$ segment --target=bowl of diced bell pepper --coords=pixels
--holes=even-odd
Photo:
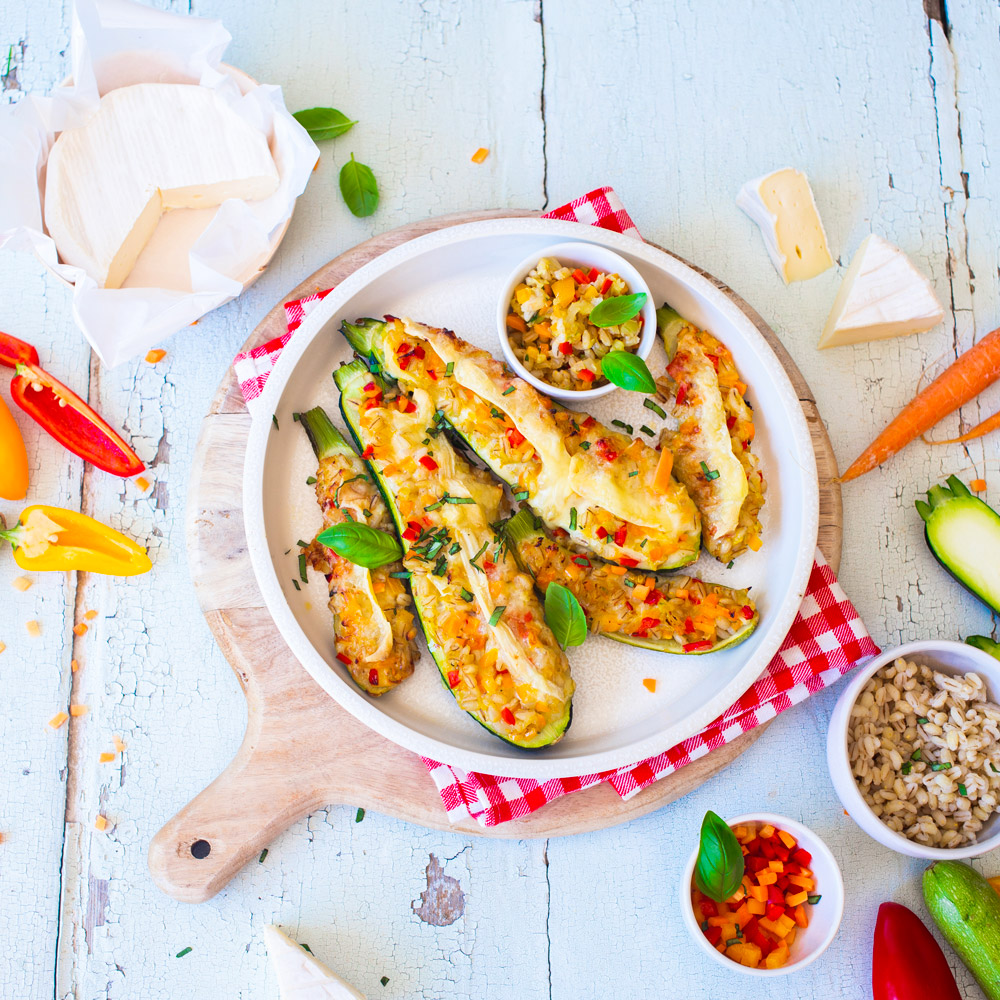
[[[687,928],[703,950],[716,961],[742,973],[758,976],[776,976],[799,970],[818,958],[829,946],[839,929],[844,905],[843,881],[837,862],[824,842],[804,825],[776,814],[758,813],[738,816],[726,821],[739,843],[745,867],[739,888],[723,902],[712,899],[698,888],[695,876],[699,850],[694,851],[685,870],[680,891],[682,913]]]

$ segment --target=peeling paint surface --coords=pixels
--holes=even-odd
[[[184,546],[184,509],[199,421],[233,355],[269,308],[316,267],[369,236],[429,215],[487,207],[541,208],[612,183],[645,234],[728,282],[770,322],[810,382],[844,468],[912,395],[918,380],[1000,323],[1000,187],[991,155],[1000,145],[1000,8],[974,0],[800,4],[789,0],[679,0],[675,3],[515,0],[500,3],[268,0],[154,0],[158,7],[222,19],[235,37],[226,59],[282,89],[292,109],[331,103],[360,121],[348,136],[327,144],[278,256],[248,293],[169,340],[164,360],[103,370],[75,330],[68,291],[27,255],[0,255],[0,328],[37,343],[43,363],[124,430],[149,468],[149,492],[84,466],[15,410],[32,462],[30,500],[82,509],[148,544],[155,572],[135,580],[36,574],[25,593],[8,586],[20,573],[6,548],[0,554],[0,890],[0,996],[28,1000],[159,1000],[211,996],[269,1000],[278,993],[260,941],[263,924],[277,922],[371,998],[569,1000],[583,996],[646,998],[729,995],[733,975],[694,956],[678,913],[677,884],[706,808],[734,812],[764,808],[801,819],[827,840],[844,869],[848,907],[840,934],[824,958],[795,976],[794,997],[866,996],[876,903],[891,898],[920,911],[919,864],[872,844],[842,812],[825,771],[825,731],[836,694],[825,692],[783,715],[730,769],[688,798],[625,827],[548,843],[482,840],[416,828],[370,810],[358,825],[353,805],[322,809],[287,831],[211,902],[194,907],[164,898],[148,879],[144,853],[157,829],[227,764],[242,738],[246,712],[240,686],[209,634],[190,586]],[[997,621],[939,570],[926,549],[912,502],[945,474],[987,479],[989,500],[1000,500],[1000,438],[961,446],[910,448],[845,490],[844,584],[881,646],[931,635],[997,634]],[[907,251],[950,311],[946,323],[928,334],[819,353],[815,343],[853,250],[873,230]],[[813,280],[785,288],[733,197],[745,180],[788,164],[809,174],[838,266]],[[45,91],[69,73],[70,3],[60,0],[6,3],[0,40],[0,101]],[[377,173],[383,201],[368,220],[351,217],[337,193],[337,173],[352,151]],[[1000,384],[942,424],[940,436],[952,437],[1000,409]],[[55,732],[44,723],[72,701],[91,710]],[[765,1000],[771,989],[750,979],[739,988],[745,1000]],[[955,967],[963,997],[983,1000],[966,969]],[[117,734],[128,747],[112,764],[98,762]],[[90,608],[99,612],[83,637],[71,629]],[[479,145],[492,151],[482,166],[469,161]],[[1000,873],[1000,860],[976,862],[989,875]],[[28,619],[42,621],[41,637],[27,637]],[[0,502],[9,520],[20,508]]]

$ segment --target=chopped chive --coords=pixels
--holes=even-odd
[[[807,897],[807,902],[811,905],[816,905],[821,900],[822,896],[820,893],[815,895],[811,895]]]
[[[572,562],[577,565],[582,567],[589,568],[591,565],[590,561],[584,556],[580,555],[577,555],[572,558]]]
[[[439,538],[433,541],[427,548],[425,556],[428,560],[433,559],[444,545],[444,541]]]
[[[709,924],[707,919],[701,923],[701,927],[702,931],[708,931],[709,927]]]
[[[310,475],[305,481],[307,485],[314,485],[317,481],[316,477]]]
[[[1000,771],[994,763],[990,762],[990,766],[994,773],[1000,773]]]
[[[636,586],[635,582],[627,577],[623,577],[622,581],[624,585],[630,588],[634,588]]]
[[[655,432],[650,428],[646,425],[640,425],[640,431],[650,436],[655,436]]]
[[[445,375],[449,377],[453,375],[454,369],[454,362],[448,362],[445,367]]]
[[[306,562],[306,555],[303,553],[298,556],[299,579],[304,583],[308,583],[307,567]]]
[[[643,405],[657,414],[662,419],[666,419],[666,414],[664,410],[650,398],[646,397],[643,402]]]
[[[297,579],[293,578],[292,582],[294,586],[297,591],[300,591],[301,589],[299,582]]]
[[[726,567],[727,569],[731,569],[732,568],[734,564],[734,560],[730,560]]]
[[[181,958],[193,951],[191,946],[186,947],[176,954],[175,958]]]
[[[305,548],[309,546],[310,543],[304,541],[300,539],[296,543],[297,546],[301,548]]]
[[[959,784],[958,789],[960,793],[963,797],[968,797],[968,792],[967,788],[965,784]]]
[[[477,561],[488,548],[489,542],[484,542],[482,546],[470,561],[471,565],[472,565],[481,572],[485,572],[482,568],[477,565]]]
[[[305,943],[300,943],[300,947],[301,947],[310,954],[312,955],[313,954],[309,945]]]
[[[444,503],[453,504],[471,504],[475,503],[474,499],[470,497],[453,497],[445,495],[442,499]]]
[[[648,538],[644,538],[640,541],[639,546],[640,548],[644,548],[648,542]]]
[[[287,549],[289,550],[285,550],[284,555],[288,556],[287,555],[291,552],[291,549]]]
[[[474,600],[474,596],[471,592],[464,588],[462,588],[460,592],[462,599],[468,603],[470,603]]]
[[[489,620],[489,626],[495,626],[498,624],[502,617],[506,607],[501,605],[496,607]]]
[[[918,724],[925,725],[929,723],[929,719],[925,717],[921,717],[917,719]]]
[[[425,512],[430,512],[438,509],[443,506],[444,500],[439,500],[432,504],[424,507]]]
[[[445,414],[443,410],[437,409],[433,415],[434,423],[439,424],[445,420]]]
[[[718,470],[710,470],[703,459],[700,463],[700,467],[702,472],[709,481],[719,478],[720,474]]]
[[[917,748],[911,755],[911,760],[919,762],[922,760],[922,756],[921,749]]]
[[[272,421],[274,429],[279,430],[279,424],[276,415],[272,413]]]
[[[501,411],[491,406],[490,413],[493,418],[500,419],[504,419],[505,414]]]
[[[511,385],[503,391],[502,396],[506,396],[515,391],[515,387]]]
[[[625,430],[630,436],[633,432],[633,426],[622,421],[614,418],[611,422],[613,426],[617,426]]]
[[[356,814],[355,822],[360,823],[364,818],[366,809],[359,807]]]
[[[570,531],[576,530],[577,526],[577,509],[573,506],[570,511],[569,526]]]
[[[912,764],[909,760],[903,763],[901,770],[902,775],[909,775],[912,770]]]
[[[258,860],[258,863],[263,863],[265,860],[269,852],[268,848],[265,848],[261,853]]]
[[[364,509],[362,512],[365,518],[369,518],[373,516],[372,511],[368,509]]]
[[[460,545],[458,542],[454,542],[449,549],[449,554],[452,555],[456,554],[460,549]]]
[[[524,490],[513,494],[513,499],[516,501],[523,501],[527,499],[529,495],[529,491]]]
[[[394,571],[389,574],[390,578],[403,579],[410,579],[413,574],[409,571]]]
[[[638,476],[639,473],[638,470],[635,470],[628,473],[628,478]]]
[[[300,420],[301,414],[298,412],[293,412],[293,422],[299,422]]]
[[[727,947],[742,943],[739,937],[730,939],[726,943]]]
[[[436,576],[444,576],[447,570],[447,556],[441,556],[438,560],[432,572]]]
[[[953,766],[951,762],[941,762],[939,763],[932,764],[931,770],[937,772],[950,769]]]
[[[380,982],[383,987],[388,984],[390,978],[384,975],[380,978]],[[449,363],[450,367],[453,363]]]
[[[430,437],[426,437],[421,441],[422,445],[426,445],[425,446],[430,444],[431,439]]]
[[[589,450],[592,444],[588,441],[583,441],[579,443],[582,450]]]

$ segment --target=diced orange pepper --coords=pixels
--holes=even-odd
[[[768,870],[762,870],[757,875],[757,881],[760,886],[768,886],[776,883],[778,877],[775,872]]]
[[[745,899],[735,913],[736,919],[741,929],[751,920],[753,915],[749,909],[748,903]]]
[[[471,161],[477,164],[483,163],[489,154],[489,150],[484,147],[479,147],[471,157]]]
[[[54,729],[60,728],[69,718],[68,714],[64,712],[58,712],[47,724]]]
[[[774,921],[772,921],[766,917],[758,918],[758,925],[763,929],[779,939],[783,938],[784,934],[780,930],[778,924]]]
[[[786,914],[784,914],[775,921],[780,930],[779,937],[785,937],[788,933],[795,925],[795,921]]]
[[[808,925],[808,918],[803,905],[800,904],[795,907],[794,916],[796,924],[801,928],[806,928]]]
[[[747,541],[748,547],[753,551],[759,551],[762,546],[762,541],[757,535],[751,535]]]
[[[809,893],[805,889],[798,892],[787,894],[785,898],[786,904],[791,907],[799,906],[807,900]]]
[[[99,763],[106,763],[111,762],[115,760],[115,754],[110,752],[102,752],[99,756]]]
[[[783,863],[779,860],[775,859],[776,860],[770,860],[768,866],[771,871],[778,873],[784,873],[784,867]]]
[[[645,678],[642,682],[644,687],[653,694],[656,690],[656,680],[653,678]]]
[[[792,874],[787,877],[790,884],[795,885],[803,889],[811,890],[815,888],[815,883],[813,879],[801,874]]]
[[[969,485],[971,490],[975,492],[981,492],[986,490],[987,484],[985,480],[981,478],[978,478],[971,481]]]
[[[104,831],[107,827],[107,822],[106,818],[102,815],[98,815],[95,820],[95,828],[100,831]]]
[[[75,659],[71,659],[71,669],[72,673],[76,673],[79,668],[79,662]]]
[[[144,477],[140,476],[134,481],[136,486],[140,491],[144,492],[150,488],[150,482]]]
[[[506,317],[506,325],[508,328],[516,330],[523,333],[527,333],[527,326],[523,318],[513,313],[509,313]]]
[[[155,364],[162,360],[167,354],[166,350],[160,349],[151,349],[145,356],[146,363]]]
[[[673,454],[668,448],[664,447],[661,451],[654,476],[653,485],[654,489],[659,493],[664,494],[669,490],[672,479]]]
[[[79,623],[73,627],[73,632],[78,636],[82,636],[88,632],[88,626],[84,623]]]
[[[118,735],[115,735],[113,740],[115,749],[118,753],[122,753],[126,749],[126,745],[121,739]]]
[[[759,835],[760,839],[771,839],[775,834],[775,829],[773,825],[768,823],[764,825],[760,828]]]
[[[89,708],[85,705],[76,704],[70,706],[70,715],[74,717],[81,717],[87,714]]]
[[[751,914],[758,916],[764,915],[766,911],[766,903],[756,898],[752,898],[747,901],[747,906]]]
[[[571,276],[567,276],[552,283],[552,291],[555,298],[555,305],[562,309],[568,307],[573,300],[576,290],[575,282]]]
[[[89,610],[84,614],[84,618],[88,620],[92,620],[97,617],[98,612],[95,610]]]
[[[768,895],[767,890],[765,886],[751,886],[749,890],[749,894],[754,899],[761,902],[766,902]]]
[[[791,849],[797,846],[797,841],[791,834],[783,830],[778,830],[778,837],[787,848]]]

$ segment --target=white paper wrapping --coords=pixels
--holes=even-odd
[[[220,63],[231,37],[219,21],[165,13],[125,0],[75,0],[71,44],[73,85],[57,87],[49,97],[29,95],[0,115],[0,250],[28,250],[73,287],[73,314],[79,326],[104,363],[114,366],[138,355],[242,292],[245,273],[273,249],[318,159],[319,150],[285,106],[280,86],[251,85],[245,93]],[[84,124],[97,108],[100,94],[119,86],[151,81],[196,83],[216,90],[240,116],[267,135],[281,181],[275,194],[253,204],[233,199],[222,204],[189,253],[191,292],[146,288],[104,289],[81,268],[60,263],[54,242],[43,230],[45,161],[58,132]]]

